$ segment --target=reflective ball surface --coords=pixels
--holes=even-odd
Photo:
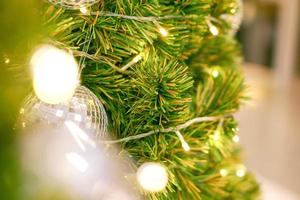
[[[88,133],[94,137],[99,138],[105,137],[107,134],[107,125],[108,121],[106,113],[104,107],[97,97],[87,88],[83,86],[79,86],[76,90],[74,95],[67,103],[55,104],[48,104],[41,101],[34,94],[30,94],[26,99],[20,111],[20,118],[19,122],[23,128],[36,125],[40,123],[45,123],[50,124],[57,127],[65,126],[70,127],[76,127],[83,130]]]

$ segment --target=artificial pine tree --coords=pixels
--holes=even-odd
[[[73,53],[82,68],[81,83],[92,91],[104,105],[109,121],[109,134],[114,138],[106,143],[118,143],[123,151],[128,152],[137,169],[145,163],[153,162],[158,163],[165,167],[169,178],[166,188],[158,192],[143,192],[143,198],[155,200],[172,199],[192,200],[205,199],[251,200],[257,198],[259,191],[257,183],[242,164],[239,156],[238,133],[237,123],[233,115],[246,97],[244,79],[239,67],[241,60],[240,48],[233,35],[236,24],[232,24],[240,11],[239,2],[234,0],[121,0],[79,1],[50,0],[44,6],[44,15],[45,29],[48,33],[46,42]]]

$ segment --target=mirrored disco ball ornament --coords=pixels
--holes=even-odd
[[[48,104],[41,101],[34,94],[30,94],[26,99],[20,111],[20,117],[19,122],[23,128],[29,127],[44,123],[45,124],[52,125],[56,127],[67,126],[68,128],[81,130],[96,138],[104,138],[107,134],[107,126],[108,122],[107,115],[105,111],[104,107],[97,97],[87,88],[83,86],[79,86],[76,90],[74,95],[67,103],[53,104]]]
[[[101,0],[49,0],[47,1],[55,5],[66,8],[71,9],[76,9],[84,7],[88,7],[91,6],[100,1]]]
[[[28,199],[68,199],[73,200],[82,199],[97,200],[101,199],[120,200],[138,200],[138,195],[130,181],[127,180],[126,175],[134,172],[128,161],[119,154],[120,151],[111,146],[109,147],[98,141],[105,140],[107,133],[107,116],[103,106],[99,100],[90,90],[80,85],[75,91],[74,95],[67,103],[55,104],[48,104],[41,101],[33,94],[29,95],[25,101],[23,107],[20,111],[20,131],[18,143],[19,154],[21,159],[22,173],[23,177],[21,185],[24,196],[29,197]]]

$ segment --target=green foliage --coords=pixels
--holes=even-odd
[[[234,199],[241,200],[256,199],[259,189],[253,177],[249,174],[243,177],[238,177],[234,174],[240,164],[238,147],[231,139],[236,133],[237,123],[231,115],[238,110],[240,104],[244,97],[244,79],[238,68],[241,59],[238,46],[233,38],[226,34],[230,26],[225,25],[221,20],[217,25],[220,31],[220,36],[211,36],[207,21],[212,17],[217,19],[223,14],[234,14],[237,5],[235,0],[142,0],[113,0],[109,1],[101,1],[91,8],[91,15],[83,15],[77,10],[67,10],[46,5],[45,20],[50,42],[63,48],[72,50],[77,58],[85,58],[85,67],[82,74],[82,83],[91,89],[104,104],[110,119],[110,131],[117,139],[139,134],[156,129],[173,127],[181,124],[195,117],[208,116],[227,116],[224,121],[216,122],[205,122],[192,125],[182,130],[184,137],[191,147],[191,152],[184,152],[177,137],[174,133],[162,133],[136,140],[129,141],[121,145],[132,156],[137,166],[149,161],[159,161],[167,167],[170,179],[167,189],[159,193],[143,193],[146,199],[160,200],[169,199]],[[159,17],[152,21],[131,19],[115,16],[105,15],[105,13],[146,17]],[[228,175],[224,177],[219,174],[221,168],[228,169]],[[167,36],[160,35],[160,31],[162,27],[169,32]],[[131,63],[137,56],[141,56],[141,60]],[[183,16],[166,18],[163,16]],[[215,134],[219,134],[217,141]]]

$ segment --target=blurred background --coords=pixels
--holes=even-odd
[[[300,81],[299,77],[300,67],[300,31],[299,27],[300,23],[300,0],[244,0],[244,17],[242,26],[238,34],[238,37],[243,46],[245,61],[244,68],[252,100],[242,107],[241,112],[237,114],[240,122],[240,132],[241,140],[244,150],[244,158],[248,167],[257,174],[258,178],[262,184],[264,192],[264,199],[270,200],[289,199],[289,200],[300,199],[300,182],[298,179],[298,174],[300,167],[299,152],[300,154]]]
[[[237,35],[242,45],[245,58],[244,68],[252,100],[242,107],[237,116],[240,122],[240,136],[244,151],[244,159],[249,169],[255,173],[262,184],[264,193],[263,200],[289,200],[300,199],[300,182],[297,178],[300,167],[300,112],[300,33],[300,0],[244,0],[244,17],[242,26]],[[32,37],[39,32],[40,21],[37,17],[38,11],[29,5],[35,1],[9,0],[11,1],[0,1],[0,52],[0,71],[0,131],[1,136],[0,143],[0,189],[1,199],[16,199],[18,181],[18,167],[16,151],[13,141],[14,136],[10,128],[13,124],[23,97],[27,93],[29,86],[26,75],[19,73],[17,68],[6,68],[7,63],[14,66],[24,63],[24,59],[37,40],[31,41]],[[12,61],[9,56],[13,54],[20,56]]]

